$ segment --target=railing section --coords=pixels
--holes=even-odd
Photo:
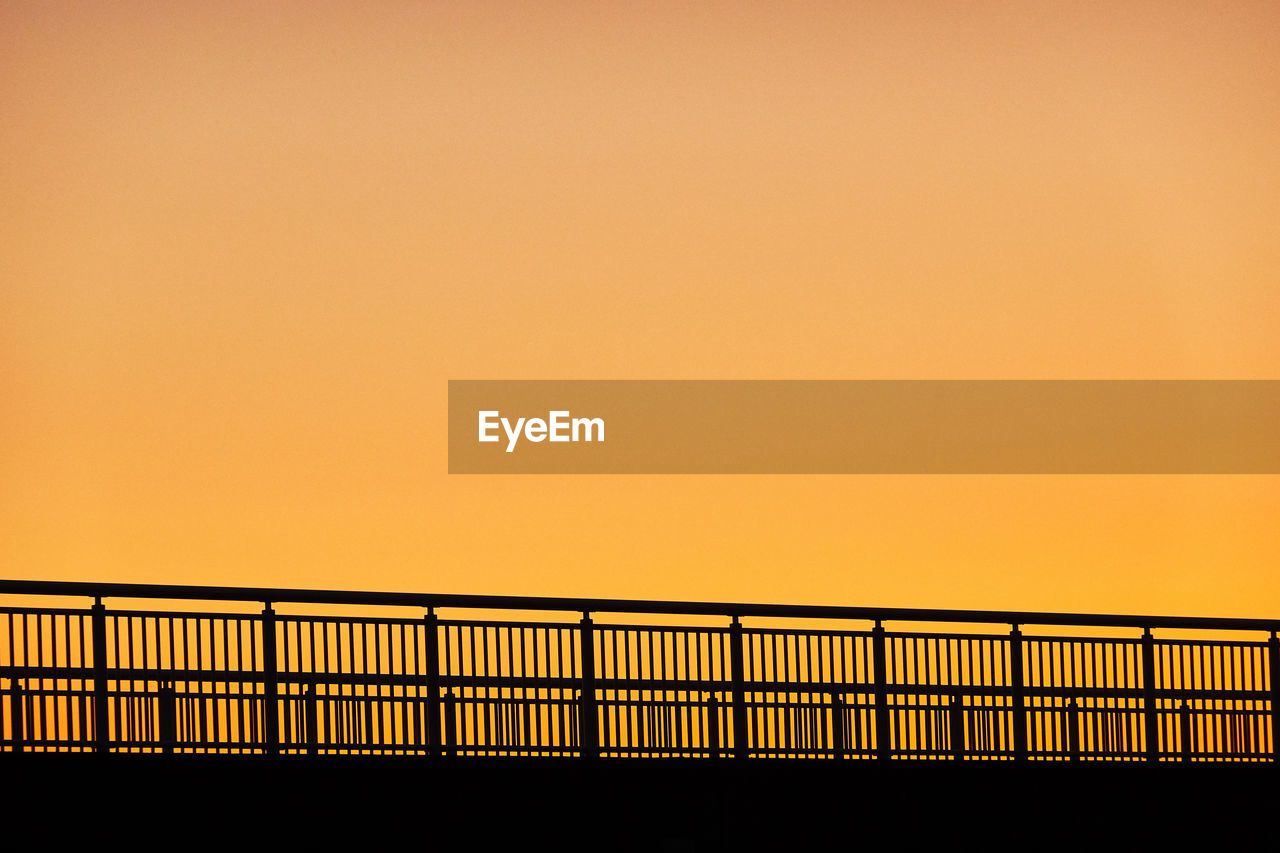
[[[1002,630],[889,631],[881,618],[849,629],[749,626],[735,615],[717,626],[601,620],[591,612],[528,619],[441,618],[432,606],[420,617],[281,614],[270,600],[256,613],[145,610],[110,607],[100,600],[86,607],[0,607],[0,751],[10,752],[308,755],[505,756],[634,759],[646,758],[1002,761],[1277,762],[1278,639],[1177,639],[1154,636],[1064,636],[1026,632],[1012,619]]]

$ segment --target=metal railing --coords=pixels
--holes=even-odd
[[[0,751],[188,754],[649,757],[1184,762],[1277,762],[1280,739],[1280,621],[978,611],[956,611],[13,581],[0,581],[0,595],[86,598],[83,606],[0,606]],[[375,605],[422,608],[421,617],[279,614],[276,604]],[[116,603],[148,599],[202,602],[191,610],[129,609]],[[627,614],[687,622],[694,616],[723,618],[723,625],[633,624]],[[1090,628],[1087,637],[1022,632],[1027,626]],[[1156,638],[1162,628],[1224,634],[1216,639]],[[476,609],[541,614],[527,619],[468,617]],[[259,613],[218,612],[230,602],[261,602]],[[794,627],[746,625],[743,619],[796,620]],[[909,623],[955,624],[957,631],[911,629]],[[816,620],[837,620],[838,628],[809,627]],[[1125,629],[1141,629],[1141,637],[1114,636]]]

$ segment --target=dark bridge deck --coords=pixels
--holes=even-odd
[[[542,758],[795,759],[903,764],[923,761],[1177,764],[1276,763],[1280,728],[1280,621],[375,593],[0,581],[0,593],[24,598],[0,609],[1,746],[4,752],[314,757]],[[420,609],[419,616],[369,614],[370,606]],[[311,605],[347,605],[345,615],[319,614]],[[526,616],[484,617],[494,610]],[[1194,639],[1169,634],[1197,630]]]

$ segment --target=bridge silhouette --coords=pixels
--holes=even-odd
[[[22,599],[0,608],[0,748],[3,752],[181,756],[504,758],[627,759],[791,759],[904,764],[920,761],[1170,765],[1280,763],[1280,620],[1263,620],[325,591],[6,580],[0,593]]]

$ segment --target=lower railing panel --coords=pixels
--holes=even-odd
[[[873,691],[742,692],[744,731],[735,731],[734,692],[669,689],[601,689],[589,705],[578,690],[477,684],[443,688],[434,699],[421,684],[373,685],[335,680],[281,685],[275,700],[268,699],[265,683],[237,679],[225,681],[106,680],[107,732],[99,738],[96,685],[85,679],[12,679],[0,695],[0,749],[9,752],[84,752],[104,749],[117,753],[504,756],[582,756],[584,707],[596,715],[594,754],[607,758],[727,758],[738,754],[742,737],[746,756],[756,758],[943,760],[1009,760],[1015,758],[1015,716],[1024,714],[1028,760],[1047,761],[1247,762],[1273,762],[1275,750],[1271,703],[1256,699],[1160,698],[1151,716],[1137,699],[1038,695],[1017,712],[1009,696],[938,693],[887,694],[880,706]],[[880,715],[887,716],[888,750],[879,750]],[[275,743],[269,741],[268,715],[275,713]]]

